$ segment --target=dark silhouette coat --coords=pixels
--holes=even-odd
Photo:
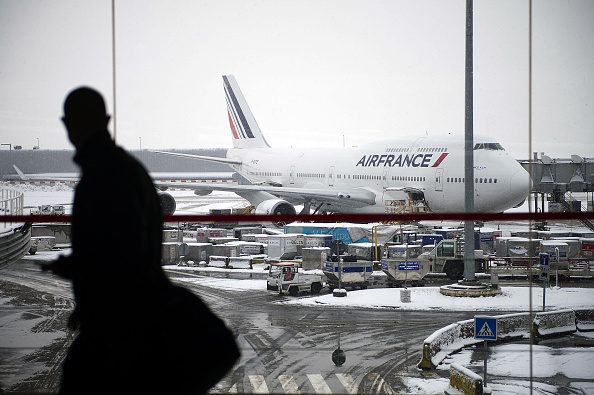
[[[76,306],[73,319],[78,325],[79,333],[72,345],[64,364],[61,393],[203,393],[220,379],[240,356],[231,332],[194,294],[169,282],[161,267],[162,216],[158,197],[149,175],[139,162],[114,143],[106,130],[76,152],[74,160],[81,168],[82,175],[75,193],[72,221],[72,254],[61,262],[63,276],[72,279]]]

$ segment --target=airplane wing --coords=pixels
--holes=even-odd
[[[197,155],[189,154],[177,153],[162,151],[154,150],[153,152],[172,156],[183,157],[192,159],[196,159],[203,160],[231,165],[240,165],[243,163],[239,160],[235,160],[221,157],[213,157]]]
[[[206,184],[213,184],[222,183],[237,184],[233,177],[236,172],[167,172],[151,172],[149,174],[154,184],[159,189],[164,190],[172,188],[195,189],[196,185],[202,187]],[[74,184],[78,183],[80,176],[78,173],[46,173],[26,174],[17,166],[13,164],[13,167],[18,175],[7,175],[3,178],[10,182],[32,184]]]
[[[375,204],[376,197],[376,193],[365,188],[353,188],[345,190],[312,189],[304,188],[279,187],[264,185],[226,185],[219,184],[215,185],[201,185],[195,189],[202,190],[204,194],[215,190],[233,192],[242,197],[250,201],[252,205],[256,206],[263,201],[276,198],[282,198],[294,205],[307,203],[318,204],[325,203],[336,207],[353,208],[359,208]]]

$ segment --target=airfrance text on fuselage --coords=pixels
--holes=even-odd
[[[433,154],[400,155],[365,155],[357,162],[356,166],[369,167],[378,167],[382,165],[385,167],[396,167],[394,166],[403,167],[436,167],[444,160],[448,153],[442,153],[432,166],[430,165]]]

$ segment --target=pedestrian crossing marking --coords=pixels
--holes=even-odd
[[[300,394],[299,388],[298,387],[292,375],[279,375],[279,380],[282,386],[285,393],[292,394]]]
[[[253,393],[258,394],[268,394],[269,392],[264,376],[260,375],[251,375],[248,377],[253,390]]]
[[[333,392],[340,394],[357,394],[359,386],[350,374],[342,374],[336,373],[335,376],[345,389],[337,389]],[[333,394],[332,390],[326,382],[323,374],[306,374],[311,386],[316,394]],[[258,394],[269,394],[270,392],[264,375],[247,375],[252,390],[251,393]],[[278,378],[285,394],[300,394],[301,392],[297,383],[293,375],[279,375]],[[382,377],[376,373],[369,373],[367,376],[373,383],[374,388],[382,388],[385,383]],[[235,394],[239,393],[238,387],[238,383],[234,383],[227,391],[220,387],[211,389],[210,393],[224,393]],[[249,389],[246,387],[244,393],[250,393]],[[383,388],[388,391],[386,393],[390,394],[389,388]]]
[[[490,327],[486,321],[481,329],[478,333],[479,336],[482,337],[494,337],[494,335]]]
[[[325,381],[322,375],[320,374],[307,374],[307,376],[309,380],[313,387],[316,394],[332,394],[332,392],[330,388]]]
[[[358,389],[357,385],[351,376],[347,374],[336,374],[337,377],[341,383],[344,387],[348,394],[356,394]]]

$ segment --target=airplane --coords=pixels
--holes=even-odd
[[[150,172],[149,174],[157,190],[157,193],[164,215],[171,215],[175,213],[176,207],[176,202],[173,196],[165,191],[168,189],[193,189],[197,185],[222,183],[232,185],[238,184],[234,177],[234,172],[187,172],[179,173],[157,172]],[[65,185],[73,187],[78,183],[80,176],[78,173],[46,173],[26,174],[15,164],[12,165],[17,175],[5,175],[4,178],[7,184],[16,185],[45,185],[49,186],[60,185]]]
[[[215,190],[233,192],[249,201],[255,209],[256,214],[297,214],[296,206],[303,205],[302,213],[318,212],[355,213],[386,213],[386,207],[404,202],[423,202],[429,211],[437,213],[464,212],[464,137],[451,135],[388,139],[357,147],[272,148],[266,140],[233,75],[224,75],[223,80],[233,145],[224,158],[156,151],[162,154],[228,164],[234,170],[250,181],[254,185],[207,185],[194,189],[196,195],[206,195]],[[523,203],[531,190],[532,184],[528,173],[495,139],[475,135],[474,156],[474,206],[476,212],[502,212]]]

